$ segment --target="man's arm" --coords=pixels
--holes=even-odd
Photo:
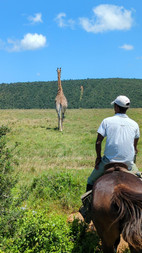
[[[136,163],[136,156],[138,152],[137,146],[139,138],[135,138],[137,139],[134,139],[134,144],[135,154],[134,159],[134,163]]]
[[[137,146],[139,138],[135,138],[137,139],[134,139],[134,145],[135,153],[137,154],[138,153]]]
[[[98,133],[97,140],[96,139],[96,144],[95,148],[96,146],[96,151],[97,157],[95,163],[95,168],[98,169],[99,167],[98,166],[101,161],[101,145],[104,138],[101,134]]]

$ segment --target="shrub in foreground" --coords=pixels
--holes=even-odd
[[[57,215],[53,215],[53,214],[49,216],[44,212],[39,211],[37,212],[31,210],[23,211],[23,216],[17,220],[17,224],[14,236],[7,238],[3,238],[0,250],[5,253],[20,253],[24,252],[29,253],[29,252],[40,253],[38,252],[45,253],[50,253],[54,252],[59,253],[83,253],[85,252],[90,253],[97,252],[101,252],[99,244],[99,239],[95,232],[88,231],[88,226],[82,222],[75,220],[71,223],[68,223],[65,216]]]
[[[65,218],[56,216],[48,217],[46,213],[33,211],[29,210],[31,211],[26,211],[23,213],[23,217],[20,218],[17,222],[17,230],[14,237],[13,238],[9,238],[4,242],[5,246],[3,245],[4,252],[12,252],[16,253],[21,252],[57,252],[55,253],[62,252],[71,252],[71,250],[73,246],[73,244],[69,237],[70,233],[70,228],[67,224],[65,220]]]

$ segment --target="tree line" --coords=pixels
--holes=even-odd
[[[136,108],[142,108],[142,79],[129,79],[113,78],[108,79],[93,79],[71,80],[63,80],[62,85],[64,93],[68,101],[68,109],[87,108],[111,108],[110,102],[115,99],[116,96],[121,95],[125,95],[129,97],[131,101],[131,107]],[[57,81],[47,81],[43,82],[31,82],[9,83],[11,84],[4,83],[0,84],[0,109],[50,109],[55,108],[55,99],[57,92]],[[80,88],[83,87],[83,89]]]

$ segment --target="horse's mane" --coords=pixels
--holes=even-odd
[[[117,222],[120,221],[120,224],[123,224],[122,231],[122,235],[125,241],[126,241],[135,248],[137,249],[141,248],[142,242],[142,193],[134,191],[133,189],[131,190],[123,184],[119,184],[115,186],[114,193],[112,199],[112,205],[117,211],[118,218],[113,222]]]

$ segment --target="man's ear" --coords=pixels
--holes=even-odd
[[[114,107],[115,113],[119,113],[120,111],[120,109],[118,105],[116,104],[114,104]]]

